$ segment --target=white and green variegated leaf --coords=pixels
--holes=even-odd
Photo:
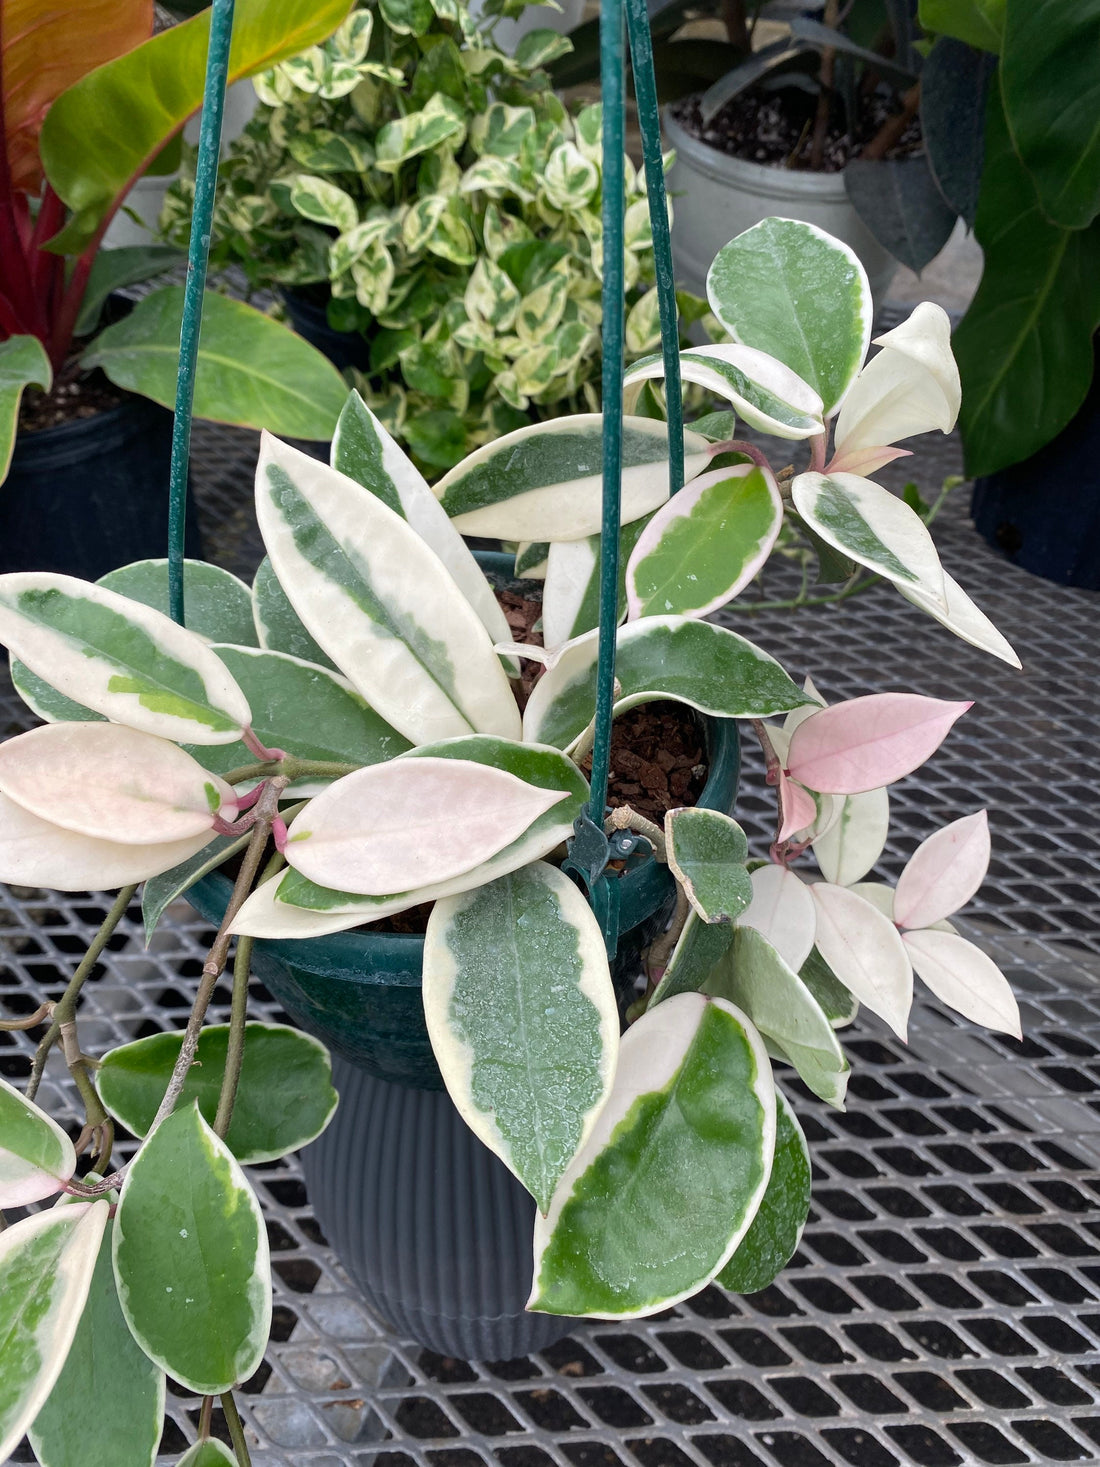
[[[373,162],[373,151],[368,140],[362,134],[338,133],[322,127],[291,136],[288,146],[294,160],[311,174],[330,172],[366,173]],[[341,217],[346,212],[341,208]]]
[[[252,588],[253,616],[259,645],[266,650],[284,652],[303,660],[336,671],[336,665],[322,650],[306,630],[278,580],[269,558],[265,556],[257,569]]]
[[[463,534],[476,534],[517,541],[555,541],[585,538],[600,531],[602,494],[602,415],[587,413],[521,428],[476,450],[433,486],[445,509]],[[667,424],[650,419],[626,418],[623,426],[622,523],[627,523],[654,510],[667,499],[669,490]],[[709,459],[709,444],[689,431],[685,433],[685,473],[690,479],[702,471]]]
[[[569,279],[560,269],[551,273],[549,277],[535,289],[521,299],[514,325],[516,333],[527,345],[543,343],[560,322],[566,305]]]
[[[358,483],[265,435],[257,472],[257,514],[274,571],[307,630],[381,717],[414,743],[480,731],[511,738],[519,733],[519,715],[507,679],[483,624],[438,558],[406,521]]]
[[[708,923],[730,923],[752,900],[751,878],[747,869],[748,841],[738,822],[722,812],[698,807],[686,807],[669,811],[665,818],[665,833],[669,866],[695,911]]]
[[[470,130],[470,141],[477,153],[501,157],[518,157],[521,153],[523,141],[528,132],[537,124],[533,108],[522,106],[511,106],[502,102],[493,102],[483,114],[473,119]]]
[[[209,830],[186,839],[146,845],[129,844],[87,836],[62,827],[35,814],[0,793],[0,881],[18,885],[68,891],[109,890],[145,880],[180,864],[208,844]]]
[[[370,491],[408,522],[441,561],[474,609],[494,642],[505,640],[510,634],[508,623],[490,585],[474,557],[421,474],[355,391],[351,392],[339,419],[331,448],[331,466]]]
[[[550,156],[541,180],[542,193],[554,207],[572,212],[579,211],[594,199],[600,187],[600,173],[596,164],[582,154],[574,143],[564,142],[554,149]]]
[[[691,909],[666,968],[649,1000],[648,1009],[678,994],[702,991],[717,963],[722,959],[732,942],[735,929],[731,923],[707,923],[695,909]]]
[[[119,1305],[112,1264],[112,1221],[108,1221],[98,1250],[87,1299],[63,1369],[28,1432],[38,1463],[46,1467],[154,1467],[163,1426],[166,1386],[164,1372],[145,1355],[131,1335]]]
[[[870,340],[873,306],[867,275],[854,251],[814,225],[789,219],[768,218],[742,233],[719,251],[707,275],[707,294],[711,309],[736,342],[759,349],[780,360],[820,396],[826,416],[834,414],[863,363]]]
[[[201,561],[187,559],[182,563],[185,606],[184,626],[209,643],[218,642],[244,646],[257,645],[249,588],[235,576],[217,566]],[[151,559],[133,563],[107,573],[96,584],[170,616],[168,559]]]
[[[766,1190],[774,1151],[776,1118],[774,1085],[764,1043],[743,1014],[730,1003],[682,993],[641,1018],[623,1037],[613,1089],[588,1140],[563,1176],[546,1217],[536,1215],[534,1284],[527,1308],[540,1312],[601,1318],[631,1318],[653,1314],[696,1292],[724,1268],[752,1222]]]
[[[730,402],[739,416],[752,426],[772,436],[798,441],[824,432],[822,399],[818,393],[781,361],[761,350],[735,342],[692,348],[679,353],[681,377]],[[664,358],[659,354],[632,364],[624,378],[624,408],[631,411],[645,381],[665,377]]]
[[[76,1155],[68,1135],[45,1113],[4,1080],[0,1078],[0,1208],[22,1207],[54,1195],[76,1171]]]
[[[849,1068],[831,1022],[803,982],[762,934],[751,927],[739,926],[729,950],[712,975],[707,991],[729,999],[747,1013],[757,1029],[790,1061],[808,1087],[827,1103],[843,1108]]]
[[[825,880],[839,886],[850,886],[862,880],[882,854],[889,829],[889,794],[886,787],[853,795],[835,796],[836,818],[813,842],[814,853]]]
[[[650,289],[637,300],[627,313],[624,336],[626,351],[633,356],[650,351],[660,342],[661,333],[659,297],[656,289]]]
[[[853,1022],[859,1012],[859,1003],[838,979],[815,946],[799,969],[800,978],[829,1019],[834,1029],[844,1029]],[[887,888],[891,897],[893,892]]]
[[[846,473],[827,475],[811,472],[797,476],[792,483],[792,503],[810,529],[842,554],[896,584],[917,589],[946,614],[947,606],[943,570],[933,541],[921,517],[903,501],[869,479]]]
[[[404,161],[438,147],[441,143],[450,142],[456,150],[466,127],[463,109],[450,98],[436,93],[422,109],[384,124],[375,138],[375,167],[382,172],[396,173]]]
[[[181,842],[212,830],[215,815],[233,819],[238,809],[232,789],[177,745],[120,724],[79,722],[43,724],[0,745],[0,793],[43,820],[93,838],[142,846],[151,840]]]
[[[619,1046],[619,1019],[602,930],[582,892],[559,869],[539,861],[468,892],[436,901],[425,935],[423,997],[428,1034],[450,1096],[469,1127],[515,1173],[545,1214],[560,1178],[589,1135],[611,1088]]]
[[[618,632],[616,674],[621,690],[615,702],[615,713],[644,702],[667,697],[714,716],[737,718],[769,717],[811,701],[768,654],[746,639],[722,627],[688,618],[651,616],[625,625]],[[524,714],[524,738],[567,749],[582,735],[595,713],[598,632],[590,632],[566,647],[556,663],[536,685]]]
[[[488,257],[482,257],[477,263],[471,275],[464,294],[464,305],[468,315],[475,322],[479,321],[499,332],[509,331],[514,322],[521,299],[519,291],[505,270]]]
[[[900,582],[895,583],[903,596],[965,642],[989,653],[1018,669],[1022,667],[1020,659],[1009,642],[950,574],[944,571],[943,576],[946,611],[936,598],[921,587]]]
[[[195,1394],[219,1394],[248,1378],[260,1364],[267,1341],[272,1309],[270,1263],[267,1233],[257,1199],[233,1155],[200,1114],[196,1101],[173,1112],[146,1140],[130,1166],[120,1195],[113,1238],[113,1263],[120,1304],[132,1334],[148,1357]]]
[[[230,1448],[214,1437],[197,1440],[177,1461],[176,1467],[237,1467],[237,1460]]]
[[[147,946],[167,907],[204,876],[215,870],[249,843],[250,833],[239,836],[218,836],[202,847],[190,858],[146,880],[142,892],[142,915]]]
[[[12,658],[9,667],[12,685],[23,701],[37,717],[46,722],[105,721],[104,716],[77,703],[63,694],[17,659]]]
[[[547,572],[550,546],[548,542],[520,542],[515,552],[514,574],[519,578],[544,579]]]
[[[552,61],[571,52],[574,48],[568,37],[550,28],[540,28],[528,32],[520,39],[515,52],[517,63],[525,69],[535,69],[548,66]]]
[[[358,223],[358,207],[350,194],[328,180],[316,175],[299,174],[291,181],[289,195],[290,206],[304,218],[335,229],[339,234],[346,234]]]
[[[478,866],[520,838],[552,806],[566,797],[563,791],[532,785],[503,769],[471,760],[424,758],[375,765],[342,777],[314,799],[295,823],[286,850],[287,863],[314,882],[367,895],[384,895],[420,884],[439,884]]]
[[[304,760],[364,766],[383,762],[409,749],[409,742],[380,717],[343,676],[284,653],[252,648],[219,646],[216,650],[248,697],[253,713],[253,731],[262,744]],[[189,751],[206,769],[223,776],[236,768],[254,762],[254,756],[243,743],[209,749],[193,748]],[[323,777],[312,777],[292,783],[286,792],[288,799],[316,793],[330,781]]]
[[[160,612],[101,587],[68,576],[46,573],[16,573],[0,576],[0,642],[31,670],[66,696],[116,722],[166,738],[206,744],[235,742],[250,720],[248,703],[218,658],[196,634],[178,626]]]
[[[360,261],[373,246],[390,238],[394,228],[393,221],[386,215],[376,215],[354,225],[352,229],[341,235],[330,245],[328,258],[330,277],[333,281]]]
[[[727,1265],[718,1276],[716,1282],[729,1291],[742,1294],[756,1293],[770,1285],[796,1252],[809,1214],[811,1195],[812,1169],[808,1144],[790,1102],[776,1087],[776,1134],[773,1164],[767,1188],[752,1224]]]
[[[469,890],[548,855],[570,837],[574,821],[588,797],[588,784],[574,763],[556,749],[484,736],[474,736],[418,747],[403,758],[452,758],[483,762],[512,774],[533,786],[565,793],[565,798],[554,804],[513,843],[478,866],[450,880],[376,898],[319,886],[293,870],[277,880],[259,887],[247,900],[237,917],[234,930],[256,936],[312,936],[342,930],[379,919],[419,904]]]
[[[705,616],[731,600],[758,574],[771,552],[783,523],[783,503],[771,471],[753,464],[740,464],[703,474],[680,490],[649,520],[632,553],[625,573],[630,618],[671,614]]]
[[[543,640],[545,648],[554,649],[596,628],[599,619],[600,573],[602,563],[601,536],[597,534],[581,540],[553,542],[548,549],[542,605]],[[622,621],[627,612],[627,567],[634,548],[652,516],[644,516],[620,527],[618,620]]]
[[[0,1401],[0,1461],[8,1458],[47,1399],[65,1363],[86,1302],[109,1209],[106,1201],[49,1209],[15,1222],[0,1234],[0,1270],[5,1284],[0,1293],[0,1379],[4,1383]]]

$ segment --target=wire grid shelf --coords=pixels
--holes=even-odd
[[[1015,643],[1028,669],[1021,675],[952,639],[883,587],[836,609],[725,617],[832,699],[897,687],[978,701],[928,767],[893,790],[893,833],[879,873],[892,879],[917,842],[948,818],[988,805],[994,834],[994,867],[966,927],[1005,970],[1022,1002],[1025,1041],[984,1034],[921,998],[908,1049],[865,1014],[845,1036],[853,1067],[848,1113],[833,1112],[787,1078],[816,1161],[813,1214],[795,1261],[777,1285],[748,1299],[714,1288],[650,1321],[591,1324],[533,1359],[473,1365],[443,1359],[395,1336],[371,1318],[320,1235],[294,1158],[252,1169],[267,1219],[275,1274],[275,1318],[266,1362],[243,1390],[243,1411],[258,1463],[343,1467],[893,1467],[1100,1460],[1100,836],[1086,815],[1097,698],[1092,666],[1100,603],[1089,594],[1058,589],[1005,565],[972,534],[961,498],[948,504],[936,532],[944,560]],[[80,1035],[88,1052],[183,1024],[212,931],[182,902],[145,951],[137,908],[131,910],[85,992]],[[57,996],[105,909],[103,897],[0,890],[0,1001],[16,1014]],[[261,554],[248,497],[255,443],[251,435],[196,424],[194,473],[210,558],[248,575]],[[739,814],[758,852],[765,848],[773,815],[749,741]],[[171,1456],[195,1437],[199,1401],[171,1388],[163,1452]],[[0,1074],[19,1083],[27,1074],[34,1036],[0,1033]],[[953,442],[907,461],[927,492],[958,465]],[[62,1066],[52,1060],[41,1098],[53,1114],[72,1108]],[[26,713],[8,689],[0,698],[0,733],[25,726]],[[269,994],[252,982],[252,1016],[283,1018]],[[211,1013],[224,1020],[230,994],[220,986]]]

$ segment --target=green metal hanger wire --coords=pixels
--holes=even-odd
[[[625,31],[629,29],[633,78],[639,117],[653,241],[665,373],[671,494],[684,485],[684,456],[678,324],[652,47],[646,0],[600,0],[600,30],[602,113],[603,341],[602,510],[597,695],[589,802],[576,822],[567,865],[583,878],[612,953],[618,942],[617,885],[605,872],[609,859],[628,854],[638,841],[624,831],[610,841],[603,831],[609,777],[618,614],[625,307],[624,272]],[[224,99],[235,0],[213,0],[183,312],[170,476],[169,593],[171,615],[178,624],[184,623],[184,529],[193,396],[217,177]]]

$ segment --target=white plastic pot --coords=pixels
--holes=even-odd
[[[672,241],[677,283],[704,295],[707,270],[718,250],[740,233],[769,216],[792,218],[814,224],[849,245],[861,260],[867,272],[876,307],[881,306],[899,264],[872,235],[849,201],[841,173],[824,174],[762,165],[732,157],[695,139],[665,111],[663,120],[667,146],[675,149],[676,159],[668,179],[674,205]]]

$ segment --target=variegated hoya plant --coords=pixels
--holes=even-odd
[[[647,985],[622,1036],[603,930],[561,859],[589,792],[579,764],[593,737],[602,422],[591,414],[524,428],[473,452],[432,491],[363,401],[351,394],[326,466],[269,437],[256,471],[256,508],[268,554],[251,588],[207,564],[186,565],[187,629],[167,619],[164,564],[132,565],[93,585],[51,573],[0,576],[0,631],[19,691],[43,724],[0,745],[0,878],[26,886],[122,889],[105,925],[57,1007],[8,1025],[50,1021],[26,1096],[0,1083],[0,1204],[17,1209],[58,1199],[0,1233],[0,1457],[27,1431],[44,1467],[153,1460],[168,1375],[237,1416],[230,1391],[260,1363],[272,1311],[266,1234],[242,1164],[276,1158],[319,1134],[336,1104],[323,1048],[294,1030],[245,1022],[252,939],[311,939],[430,903],[422,980],[427,1029],[450,1095],[471,1127],[535,1197],[531,1310],[618,1319],[653,1314],[715,1280],[735,1292],[760,1290],[794,1254],[811,1202],[807,1143],[772,1069],[790,1066],[816,1095],[842,1108],[849,1068],[837,1035],[862,1002],[904,1039],[915,978],[969,1019],[1018,1034],[1018,1010],[1004,977],[948,920],[978,889],[990,856],[985,812],[968,812],[923,842],[893,889],[866,879],[886,841],[889,786],[927,760],[970,704],[889,691],[830,706],[742,635],[706,619],[754,579],[788,517],[834,558],[872,570],[956,635],[1017,666],[1013,650],[941,565],[921,517],[867,476],[902,452],[897,440],[954,424],[960,397],[944,312],[925,304],[868,352],[872,303],[862,268],[848,248],[808,225],[769,219],[728,244],[709,273],[710,302],[733,341],[681,353],[681,371],[765,435],[808,449],[808,468],[776,470],[752,443],[685,431],[686,487],[670,497],[666,424],[628,414],[623,430],[622,618],[617,647],[617,710],[661,698],[756,729],[778,805],[775,841],[755,858],[732,816],[704,808],[672,809],[661,828],[620,807],[607,828],[634,831],[675,876],[679,898],[670,928],[650,947]],[[236,855],[240,868],[186,1031],[137,1041],[92,1061],[79,1044],[75,996],[140,881],[147,930],[198,877]],[[463,533],[517,541],[521,565],[544,578],[544,650],[516,644]],[[33,1102],[45,1057],[57,1040],[87,1109],[77,1142]],[[237,940],[231,1024],[202,1027],[233,934]],[[132,1162],[111,1173],[112,1117],[143,1140]],[[522,714],[512,682],[524,656],[546,665]],[[627,372],[627,411],[663,366],[654,358]]]

